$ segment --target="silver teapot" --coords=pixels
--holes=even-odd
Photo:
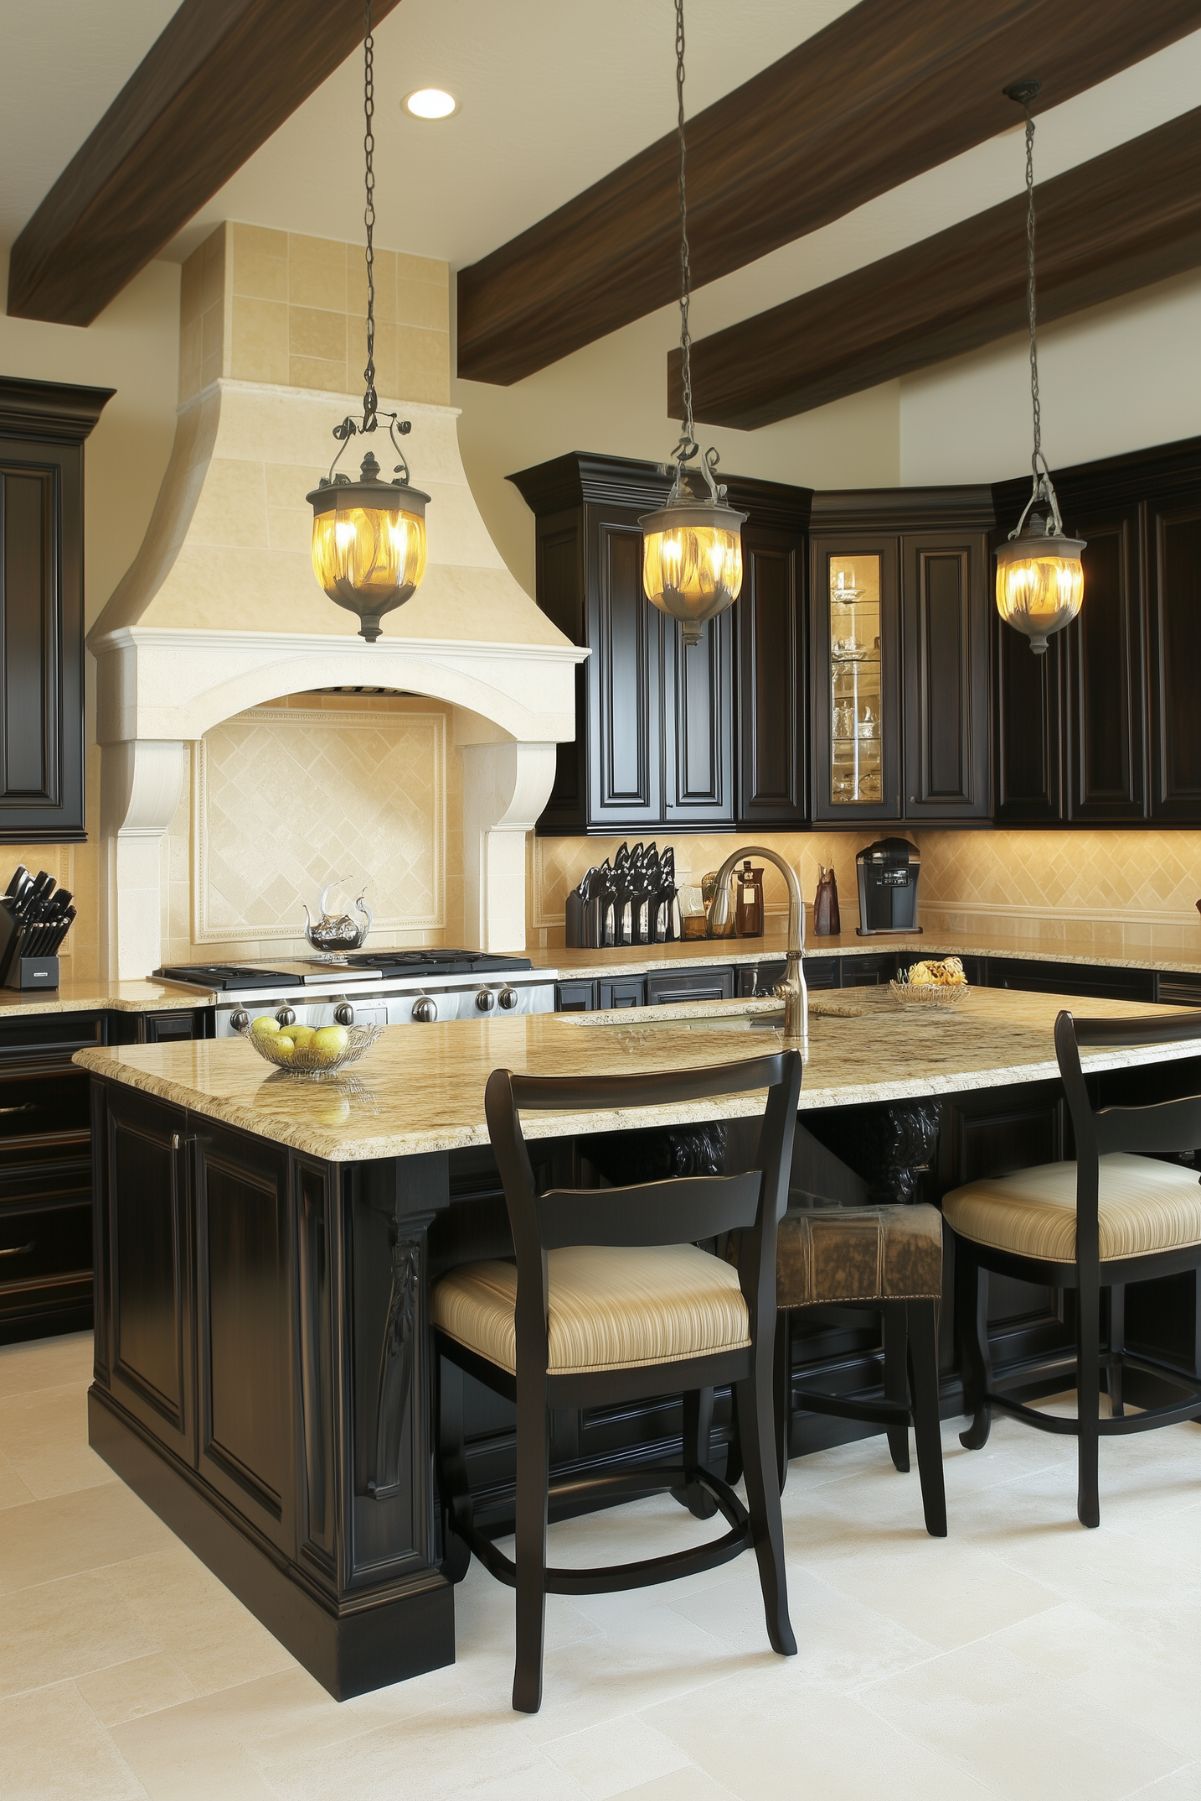
[[[331,915],[328,910],[329,896],[336,883],[332,881],[322,889],[318,899],[319,918],[313,920],[308,905],[304,904],[306,941],[318,952],[325,955],[343,953],[361,948],[371,927],[373,915],[362,894],[355,900],[355,910],[361,918],[359,923],[348,913]]]

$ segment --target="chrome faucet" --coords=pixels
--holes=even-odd
[[[753,857],[767,860],[781,872],[786,882],[789,900],[787,965],[785,980],[774,989],[774,995],[785,1002],[784,1035],[786,1044],[800,1048],[804,1057],[808,1055],[808,997],[803,965],[805,919],[804,904],[797,873],[776,851],[762,845],[746,845],[730,854],[719,869],[710,915],[710,930],[729,926],[732,906],[730,877],[740,860]]]

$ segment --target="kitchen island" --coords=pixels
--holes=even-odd
[[[547,1075],[681,1069],[757,1055],[780,1041],[771,1002],[657,1009],[651,1020],[616,1014],[533,1016],[390,1030],[345,1077],[316,1085],[270,1070],[241,1039],[80,1051],[77,1061],[91,1073],[97,1274],[95,1379],[90,1394],[91,1444],[335,1695],[348,1696],[454,1660],[453,1585],[442,1569],[433,1455],[433,1373],[427,1303],[430,1281],[454,1262],[506,1252],[505,1214],[488,1153],[482,1093],[494,1066]],[[947,1106],[954,1178],[977,1172],[996,1142],[1053,1157],[1060,1109],[1051,1034],[1057,996],[977,990],[952,1011],[900,1009],[883,990],[858,989],[815,1004],[800,1110],[815,1125],[907,1106]],[[755,1114],[755,1096],[623,1112],[530,1116],[526,1132],[551,1172],[569,1162],[576,1137],[652,1127],[677,1131]],[[552,1430],[552,1459],[562,1472],[619,1455],[659,1463],[676,1415],[661,1411],[646,1443],[631,1445],[612,1417],[575,1420]],[[1194,1084],[1194,1045],[1184,1044],[1089,1054],[1085,1066],[1094,1078]],[[495,1418],[480,1432],[472,1484],[503,1477],[512,1429]],[[1089,1001],[1082,1011],[1124,1017],[1148,1010],[1125,1002]]]

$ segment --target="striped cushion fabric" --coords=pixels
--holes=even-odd
[[[548,1306],[549,1370],[557,1375],[678,1361],[749,1345],[749,1320],[735,1268],[693,1245],[635,1248],[589,1246],[560,1248],[548,1252]],[[457,1269],[436,1283],[432,1301],[432,1322],[451,1338],[509,1372],[515,1374],[515,1333],[516,1265],[491,1260]]]
[[[1076,1163],[1060,1162],[1026,1169],[1007,1176],[980,1180],[948,1193],[943,1200],[943,1215],[956,1233],[976,1243],[1034,1258],[1070,1263],[1076,1258]],[[1100,1158],[1099,1239],[1101,1260],[1119,1259],[1201,1244],[1201,1185],[1195,1172],[1145,1156],[1114,1154]]]

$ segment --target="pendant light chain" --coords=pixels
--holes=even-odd
[[[1030,376],[1033,428],[1033,447],[1032,466],[1036,479],[1039,474],[1039,462],[1043,461],[1041,443],[1041,410],[1037,342],[1036,291],[1036,215],[1034,189],[1034,146],[1035,124],[1028,101],[1024,103],[1025,123],[1027,213],[1026,217],[1027,301]]]
[[[684,0],[675,0],[676,28],[676,64],[679,214],[680,224],[680,272],[681,288],[679,305],[681,329],[683,417],[682,426],[682,460],[696,454],[691,365],[690,307],[691,285],[690,249],[687,226],[687,163],[685,117],[685,41]]]
[[[374,354],[375,342],[374,235],[375,215],[374,192],[374,44],[372,28],[372,2],[366,0],[365,10],[364,65],[364,119],[365,193],[364,223],[366,230],[365,262],[367,281],[366,343],[367,359],[364,371],[364,430],[372,430],[376,422],[378,403]]]

